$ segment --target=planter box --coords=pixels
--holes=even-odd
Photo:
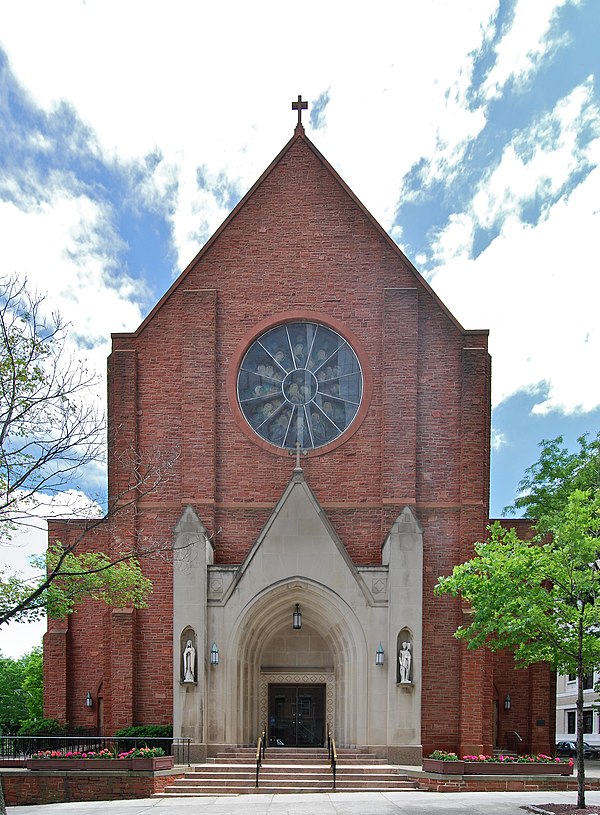
[[[93,772],[98,771],[128,771],[132,770],[141,771],[152,771],[173,769],[174,763],[174,756],[160,756],[162,757],[117,759],[62,759],[58,758],[36,759],[28,759],[26,763],[27,769],[40,771],[44,770],[79,771]]]
[[[28,759],[26,765],[29,770],[61,770],[65,771],[82,770],[88,771],[107,770],[131,770],[131,759],[122,760],[114,759],[85,759],[77,758],[73,759],[47,758],[41,759]]]
[[[425,758],[422,761],[422,765],[423,771],[445,774],[456,774],[460,775],[464,774],[465,762],[460,760],[454,761],[446,761],[437,759]]]
[[[573,774],[573,767],[567,763],[528,763],[506,762],[477,762],[447,761],[425,758],[422,762],[422,771],[441,774],[464,775],[560,775],[567,776]]]
[[[573,766],[566,763],[528,763],[506,762],[464,762],[464,774],[497,775],[572,775],[573,771]]]
[[[174,763],[174,756],[158,756],[160,757],[142,758],[132,758],[124,761],[131,763],[131,769],[141,771],[152,771],[173,769]]]

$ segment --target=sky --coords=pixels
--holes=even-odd
[[[493,369],[491,517],[498,517],[515,498],[524,469],[538,459],[540,440],[562,435],[571,448],[582,433],[600,430],[600,282],[597,237],[600,233],[600,48],[600,3],[595,0],[382,0],[378,3],[305,0],[301,8],[268,1],[219,3],[184,0],[4,0],[0,5],[0,276],[16,274],[47,295],[46,303],[69,323],[72,352],[104,376],[111,332],[133,331],[289,139],[298,118],[290,106],[300,93],[310,106],[303,119],[307,135],[396,242],[466,329],[489,328]],[[39,642],[43,625],[0,629],[0,651],[14,657]],[[29,532],[2,553],[7,563],[25,563],[27,553],[44,548],[43,528]],[[98,466],[82,474],[75,488],[94,498],[104,489],[106,473]]]

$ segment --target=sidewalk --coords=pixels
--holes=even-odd
[[[546,803],[576,803],[576,792],[436,793],[413,791],[377,793],[328,793],[297,795],[244,795],[232,797],[198,797],[167,800],[163,798],[123,801],[74,803],[8,807],[8,815],[117,815],[223,815],[324,815],[432,815],[452,813],[459,815],[526,815],[527,811],[522,807],[534,807]],[[600,792],[587,792],[586,804],[597,806],[600,815]]]
[[[576,804],[576,792],[524,792],[442,793],[415,791],[397,791],[399,792],[309,793],[301,795],[273,794],[238,795],[229,797],[160,798],[114,801],[101,801],[7,807],[8,815],[119,815],[237,815],[366,815],[441,815],[449,812],[458,815],[528,815],[527,807],[539,807],[543,804],[554,803]],[[586,777],[600,777],[600,761],[586,762]],[[586,802],[588,806],[597,806],[600,815],[600,791],[587,791]],[[407,772],[416,768],[412,766],[404,768]]]

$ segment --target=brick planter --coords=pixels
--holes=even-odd
[[[444,774],[456,774],[460,775],[464,773],[465,769],[465,762],[460,760],[454,761],[446,761],[438,759],[424,758],[422,761],[422,765],[423,771]]]
[[[55,770],[68,771],[78,770],[87,771],[110,770],[131,770],[131,763],[129,759],[124,760],[112,759],[88,759],[76,758],[72,759],[50,758],[43,758],[41,759],[27,759],[26,766],[28,770],[39,771]]]
[[[174,756],[158,756],[160,757],[142,758],[133,758],[122,761],[127,761],[131,763],[131,769],[138,771],[149,771],[168,770],[173,769],[174,763]]]
[[[95,762],[88,760],[89,772],[59,772],[53,769],[37,772],[30,772],[24,769],[0,771],[7,806],[28,805],[86,801],[102,801],[150,798],[154,793],[162,793],[166,787],[182,775],[173,771],[153,772],[112,771],[95,772],[93,766]]]
[[[36,771],[51,770],[71,771],[75,770],[91,772],[108,770],[113,771],[146,771],[169,770],[174,767],[174,756],[159,756],[161,757],[117,759],[62,759],[58,758],[36,759],[28,759],[26,763],[27,769]]]
[[[573,771],[573,766],[566,763],[542,763],[492,762],[464,762],[464,775],[471,775],[473,774],[482,775],[572,775]],[[445,762],[452,765],[455,762]]]

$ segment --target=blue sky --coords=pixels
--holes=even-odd
[[[301,15],[274,2],[214,4],[156,0],[60,0],[9,0],[0,6],[0,270],[26,276],[72,324],[72,347],[103,375],[112,331],[132,331],[291,136],[297,118],[290,105],[300,92],[309,103],[306,133],[395,240],[466,328],[489,328],[493,360],[492,517],[513,500],[523,470],[537,458],[539,440],[563,434],[571,446],[582,432],[600,430],[599,325],[600,132],[599,61],[600,2],[588,0],[422,0],[418,3],[343,3],[304,2]],[[98,467],[84,475],[78,486],[91,496],[103,489],[105,473]]]

